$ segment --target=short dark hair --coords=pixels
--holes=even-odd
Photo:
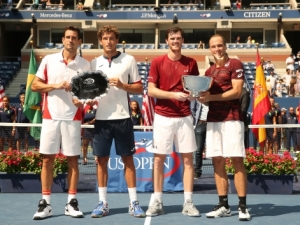
[[[65,27],[63,35],[64,38],[65,36],[65,34],[67,30],[69,30],[73,31],[77,33],[78,39],[79,41],[81,38],[81,32],[79,28],[74,26],[69,26]]]
[[[165,39],[169,39],[168,38],[170,34],[180,32],[183,39],[184,37],[184,31],[179,27],[171,27],[173,28],[169,28],[166,33],[165,38]]]
[[[224,37],[222,35],[218,34],[215,34],[212,36],[211,37],[209,40],[209,44],[210,46],[210,42],[212,38],[216,37],[220,37],[222,39],[224,47],[225,45],[226,47],[226,42]]]

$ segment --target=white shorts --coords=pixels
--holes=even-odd
[[[81,121],[61,121],[57,120],[43,119],[42,126],[41,136],[40,141],[40,154],[55,154],[59,153],[60,145],[61,143],[61,152],[66,156],[73,156],[80,155],[81,143]]]
[[[151,152],[159,154],[171,154],[173,151],[173,147],[175,143],[175,148],[176,152],[183,153],[187,153],[194,152],[196,149],[195,132],[194,134],[193,121],[192,116],[183,117],[177,118],[172,118],[159,115],[155,114],[154,118],[153,131],[153,139],[152,148]]]
[[[206,145],[206,157],[210,158],[219,156],[226,157],[245,157],[244,134],[244,123],[240,121],[227,121],[223,122],[207,122]]]

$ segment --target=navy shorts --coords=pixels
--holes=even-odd
[[[25,139],[29,138],[30,129],[27,127],[16,127],[15,139]]]
[[[96,156],[104,157],[105,156],[109,156],[112,144],[113,138],[115,142],[116,154],[122,156],[126,156],[133,155],[135,152],[134,135],[133,124],[130,117],[129,119],[109,120],[96,120],[94,126],[93,153]]]

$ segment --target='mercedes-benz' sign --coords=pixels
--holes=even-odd
[[[73,14],[69,13],[40,13],[40,18],[73,18]]]
[[[244,12],[244,17],[247,18],[270,18],[271,16],[271,12],[254,12],[250,11],[252,12]]]

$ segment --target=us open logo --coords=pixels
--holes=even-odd
[[[95,81],[95,80],[91,78],[86,78],[88,79],[83,80],[83,84],[90,85],[94,83]]]
[[[139,141],[135,143],[136,152],[134,156],[134,161],[135,167],[137,171],[136,178],[137,181],[150,181],[152,180],[152,176],[153,164],[154,160],[153,153],[147,152],[152,149],[152,140],[148,140],[143,138],[139,140]],[[179,156],[177,153],[173,152],[171,155],[167,155],[164,165],[164,178],[169,177],[176,173],[179,170],[181,161]],[[110,158],[108,164],[109,169],[112,170],[122,170],[124,169],[124,165],[121,158],[119,157],[115,157],[117,158]],[[144,175],[142,176],[141,177],[138,171],[139,170],[143,170],[142,174]]]

